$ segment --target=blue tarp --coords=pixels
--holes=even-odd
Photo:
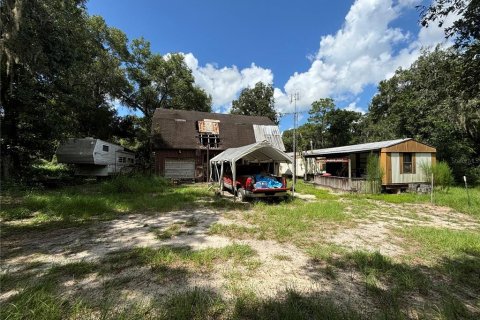
[[[271,177],[265,176],[263,176],[259,174],[258,173],[255,177],[256,181],[255,186],[257,188],[280,188],[282,187],[282,183]]]

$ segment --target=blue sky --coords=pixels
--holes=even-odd
[[[236,1],[214,0],[197,1],[193,0],[159,1],[149,0],[90,0],[87,4],[89,13],[103,16],[108,24],[124,31],[131,40],[142,36],[151,42],[153,51],[163,54],[178,52],[184,53],[186,62],[192,70],[197,84],[213,96],[213,107],[216,112],[226,112],[243,87],[252,87],[257,81],[272,83],[275,88],[276,109],[286,114],[293,109],[289,97],[293,92],[300,92],[299,110],[307,112],[312,101],[324,97],[335,98],[338,107],[365,112],[379,81],[391,76],[398,67],[408,67],[418,56],[422,47],[430,47],[444,41],[443,31],[437,28],[421,29],[418,24],[418,12],[414,7],[423,2],[419,0],[295,1],[251,0]],[[292,115],[286,115],[281,120],[280,126],[283,131],[292,127]],[[304,115],[299,117],[302,124],[308,117]]]

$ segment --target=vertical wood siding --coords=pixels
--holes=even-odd
[[[392,152],[391,155],[391,175],[392,179],[391,183],[396,184],[396,183],[401,184],[415,183],[422,182],[426,182],[426,179],[423,174],[422,169],[422,163],[431,164],[432,162],[432,153],[415,153],[414,158],[415,156],[414,166],[415,164],[414,173],[410,174],[406,173],[401,173],[402,153]]]

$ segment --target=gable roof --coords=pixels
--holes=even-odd
[[[282,162],[287,162],[291,163],[292,161],[290,157],[287,154],[275,147],[267,141],[262,141],[256,143],[236,148],[230,148],[224,151],[216,156],[210,160],[210,163],[218,163],[227,162],[234,163],[240,159],[244,159],[253,162],[269,162],[273,161]]]
[[[275,125],[269,118],[261,116],[252,116],[212,113],[196,111],[165,109],[156,109],[152,121],[152,140],[154,150],[169,149],[205,149],[199,142],[199,135],[197,122],[206,119],[219,120],[219,137],[220,141],[218,150],[223,150],[255,143],[256,141],[253,125],[275,126]]]
[[[339,154],[343,154],[354,153],[379,150],[383,148],[387,148],[404,142],[412,140],[411,138],[407,138],[403,139],[389,140],[383,141],[352,145],[348,146],[344,146],[332,148],[327,148],[307,151],[303,154],[307,157],[310,156],[319,156]]]

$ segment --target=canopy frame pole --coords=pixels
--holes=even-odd
[[[221,169],[219,181],[220,181],[220,186],[222,197],[224,194],[224,182],[223,178],[224,174],[224,163],[222,160],[221,165]]]
[[[218,162],[215,166],[216,176],[218,180],[219,182],[220,180],[220,174],[218,168]]]
[[[236,163],[235,159],[232,159],[232,162],[230,162],[232,173],[232,187],[234,195],[234,202],[236,201],[237,197],[237,193],[236,176]]]

